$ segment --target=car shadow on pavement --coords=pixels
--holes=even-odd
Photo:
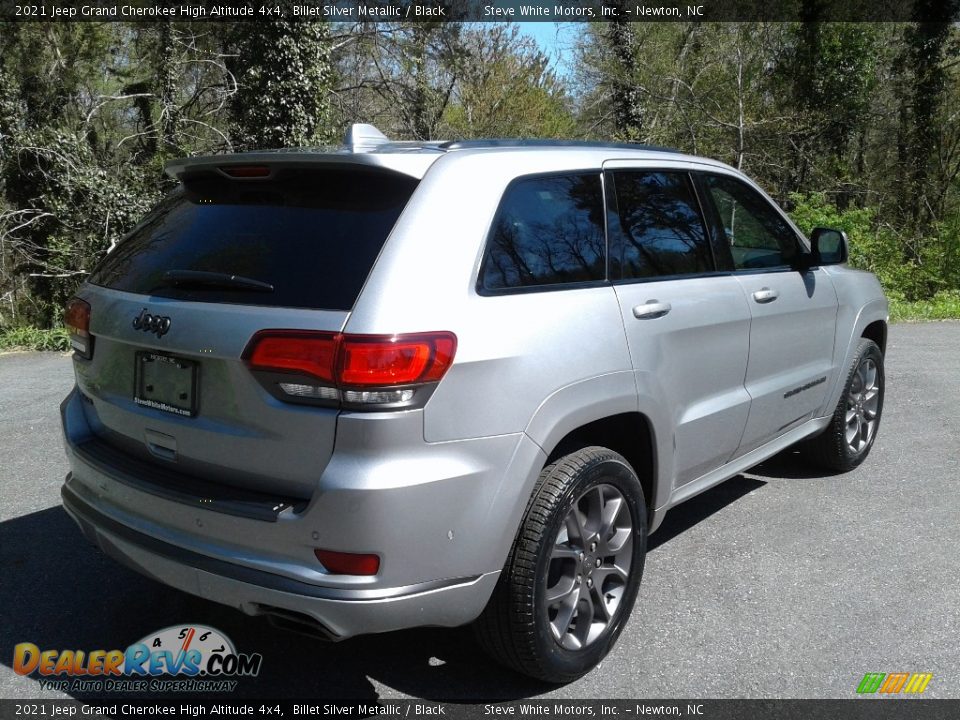
[[[696,496],[669,510],[660,527],[648,538],[648,552],[653,551],[746,495],[766,485],[766,482],[754,478],[738,475]]]
[[[831,471],[817,466],[805,460],[800,450],[795,447],[790,447],[747,471],[747,475],[775,479],[819,479],[833,475]]]
[[[266,621],[178,591],[141,576],[111,560],[83,539],[72,520],[58,506],[0,523],[0,607],[4,608],[0,631],[0,663],[12,667],[15,644],[27,641],[45,649],[122,650],[149,634],[175,624],[205,624],[224,632],[234,643],[239,652],[263,654],[262,670],[257,678],[241,679],[232,698],[299,698],[377,700],[379,696],[374,681],[414,697],[452,701],[516,699],[544,693],[552,687],[518,676],[487,659],[472,640],[469,629],[417,629],[330,643],[275,628]],[[71,692],[78,699],[95,697]],[[39,682],[36,672],[30,680]]]
[[[162,628],[184,624],[208,624],[229,636],[239,652],[263,654],[260,676],[241,680],[231,698],[278,698],[379,700],[377,683],[414,698],[449,702],[506,701],[541,695],[555,687],[514,674],[488,659],[474,642],[469,629],[418,629],[329,643],[274,628],[268,622],[167,587],[119,565],[87,543],[61,507],[54,507],[0,523],[0,607],[4,608],[0,630],[0,662],[12,668],[15,644],[29,641],[43,650],[121,650]],[[739,476],[671,511],[660,530],[651,537],[650,549],[656,548],[765,483]],[[104,694],[68,693],[81,700],[108,696]],[[36,672],[29,679],[38,684]]]

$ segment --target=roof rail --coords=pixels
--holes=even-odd
[[[418,141],[394,142],[372,124],[362,123],[354,123],[349,126],[345,134],[344,141],[345,149],[356,153],[374,151],[383,147],[436,149],[441,151],[467,149],[502,148],[575,148],[594,149],[599,148],[681,153],[679,149],[646,144],[602,141],[530,138],[495,138],[440,141]]]
[[[348,127],[344,140],[344,145],[353,152],[362,152],[374,150],[379,146],[391,142],[381,131],[371,124],[359,123],[354,123]]]
[[[679,149],[652,145],[633,143],[580,140],[545,139],[508,139],[483,139],[450,141],[441,143],[437,147],[447,150],[493,148],[515,148],[558,147],[591,148],[609,148],[681,153]]]

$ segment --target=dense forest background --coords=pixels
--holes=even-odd
[[[544,52],[513,24],[376,23],[345,25],[298,22],[228,24],[161,22],[141,23],[7,24],[0,27],[0,335],[18,338],[30,327],[55,327],[63,304],[96,262],[172,184],[161,171],[170,157],[250,149],[337,143],[349,122],[372,122],[394,139],[448,139],[487,136],[619,139],[664,145],[721,159],[749,173],[787,208],[805,231],[818,224],[844,228],[851,238],[852,263],[878,273],[900,316],[960,316],[960,26],[943,23],[808,23],[592,23],[577,26],[565,66],[574,70],[558,77]]]

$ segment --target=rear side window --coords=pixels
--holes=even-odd
[[[182,187],[167,197],[92,273],[89,282],[119,290],[185,300],[347,311],[352,308],[384,242],[418,183],[412,178],[381,171],[346,169],[305,170],[289,169],[268,180],[232,180],[208,173],[186,179]],[[245,286],[210,280],[222,276],[237,276],[257,282]]]
[[[610,232],[611,274],[613,278],[632,279],[694,274],[713,271],[713,264],[707,235],[688,174],[679,172],[613,171],[613,178],[617,209],[616,218],[611,220]]]
[[[606,270],[604,219],[601,180],[598,172],[531,177],[516,180],[507,188],[493,224],[479,278],[479,290],[493,292],[519,288],[579,283],[605,280]]]

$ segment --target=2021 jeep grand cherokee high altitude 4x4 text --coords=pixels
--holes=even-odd
[[[610,144],[486,141],[434,144],[391,143],[369,126],[354,126],[341,150],[259,152],[175,161],[167,169],[181,183],[96,268],[66,310],[75,350],[76,387],[61,406],[70,470],[62,490],[64,505],[88,537],[109,555],[170,586],[337,639],[413,626],[474,624],[482,646],[510,667],[553,682],[574,679],[601,661],[622,630],[638,593],[647,539],[671,507],[802,440],[807,454],[833,471],[850,469],[866,458],[877,432],[883,402],[887,303],[874,276],[845,267],[846,240],[838,231],[816,230],[809,243],[756,184],[722,163],[655,148]]]

